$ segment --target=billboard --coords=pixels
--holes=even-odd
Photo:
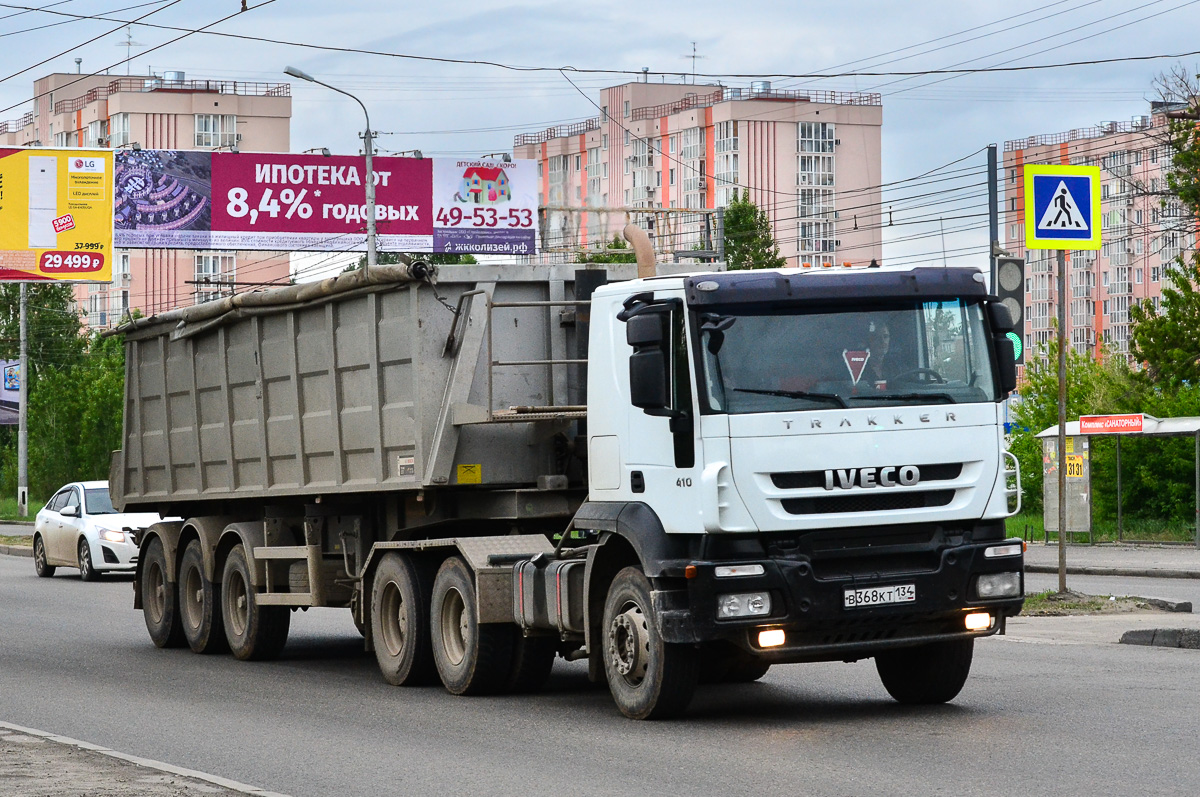
[[[116,246],[131,248],[231,249],[281,251],[362,251],[366,250],[365,157],[269,153],[224,153],[160,150],[118,152],[115,168],[114,217]],[[536,162],[377,157],[373,158],[378,248],[382,251],[529,254],[535,251],[538,200]]]
[[[3,374],[3,381],[0,385],[0,425],[18,425],[19,411],[20,385],[20,360],[6,361],[0,360],[0,368]]]
[[[14,149],[0,148],[0,281],[70,281],[111,282],[113,238],[113,153],[107,150],[55,149],[38,148]]]

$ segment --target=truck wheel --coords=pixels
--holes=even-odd
[[[192,540],[187,546],[182,557],[178,582],[179,595],[178,602],[184,635],[192,651],[199,654],[228,652],[228,642],[225,636],[218,589],[204,574],[203,555],[200,540]]]
[[[929,644],[880,653],[875,658],[877,670],[884,686],[894,699],[903,704],[933,704],[947,702],[957,696],[969,675],[973,652],[973,638]]]
[[[161,540],[155,536],[148,543],[142,554],[141,590],[144,620],[152,641],[158,648],[173,648],[183,646],[186,642],[177,607],[177,594],[168,579],[169,567]]]
[[[524,636],[520,628],[514,628],[512,669],[505,690],[516,693],[527,693],[540,691],[548,678],[557,654],[558,640],[550,636]]]
[[[504,624],[478,624],[475,587],[471,571],[461,558],[455,556],[447,559],[439,569],[434,581],[430,613],[433,654],[438,673],[447,690],[456,695],[492,693],[503,689],[511,672],[513,635],[511,627]]]
[[[85,582],[93,582],[99,580],[100,574],[95,568],[92,560],[90,547],[85,539],[79,539],[77,552],[78,556],[78,566],[81,580]]]
[[[395,685],[420,685],[432,682],[434,666],[429,627],[430,579],[426,570],[410,557],[393,551],[382,558],[374,576],[371,599],[371,630],[376,656],[381,672],[388,683]]]
[[[40,577],[45,578],[53,577],[57,567],[48,564],[44,541],[40,535],[35,537],[33,547],[34,561],[36,574]]]
[[[244,546],[238,545],[230,551],[223,570],[221,593],[221,608],[226,637],[232,654],[240,660],[268,660],[278,656],[286,643],[290,624],[290,612],[286,606],[259,606]]]
[[[759,680],[769,671],[771,663],[747,655],[743,658],[737,659],[730,667],[723,679],[727,683],[749,683]]]
[[[693,646],[664,643],[652,608],[650,583],[639,568],[627,567],[618,573],[609,589],[603,616],[603,660],[610,691],[620,711],[631,719],[661,719],[679,715],[685,710],[695,691],[699,674],[699,658]]]

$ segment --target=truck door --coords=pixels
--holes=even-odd
[[[700,516],[697,494],[701,463],[699,427],[685,308],[681,300],[662,302],[656,301],[647,312],[630,316],[627,321],[627,339],[633,349],[630,355],[630,408],[625,450],[630,498],[650,503],[668,530],[692,530]]]

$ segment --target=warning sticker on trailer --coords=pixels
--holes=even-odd
[[[401,477],[411,477],[415,476],[415,456],[397,456],[397,475]]]
[[[459,464],[457,467],[457,484],[480,484],[482,481],[482,468],[481,464]]]

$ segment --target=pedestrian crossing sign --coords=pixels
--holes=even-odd
[[[1061,165],[1026,165],[1024,169],[1025,181],[1025,248],[1033,249],[1097,250],[1101,248],[1101,192],[1099,167]]]

